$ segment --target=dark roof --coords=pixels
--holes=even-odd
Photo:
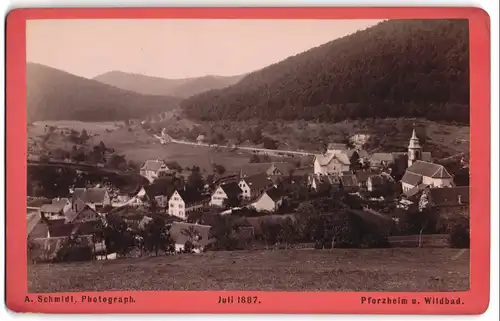
[[[178,193],[186,205],[187,204],[191,204],[203,201],[206,197],[199,192],[190,190],[177,190]]]
[[[275,202],[282,198],[284,195],[283,191],[275,187],[273,187],[271,188],[266,190],[265,193],[266,194]]]
[[[103,203],[106,193],[106,189],[104,188],[91,188],[87,189],[83,188],[76,188],[73,193],[72,197],[72,201],[74,202],[78,199],[80,199],[86,203]]]
[[[220,185],[220,186],[227,195],[238,195],[242,193],[242,191],[238,185],[238,182],[231,182],[224,184]]]
[[[392,153],[375,153],[371,156],[369,161],[373,163],[380,163],[384,162],[389,163],[394,162],[395,158],[395,155]]]
[[[340,176],[340,179],[343,187],[353,187],[358,186],[358,183],[355,175],[344,175]]]
[[[273,184],[273,182],[267,174],[263,173],[262,173],[243,178],[243,179],[251,189],[258,190],[262,190],[268,187]]]
[[[416,186],[422,182],[422,176],[414,173],[412,172],[406,171],[404,175],[401,180],[403,182],[411,185]]]
[[[407,170],[407,172],[411,172],[418,175],[435,178],[452,178],[452,177],[443,166],[438,164],[422,161],[417,161],[413,164]]]
[[[166,189],[164,189],[162,185],[153,183],[153,184],[143,186],[147,196],[151,199],[152,199],[157,196],[171,196],[166,194],[172,194],[172,192],[169,193]]]
[[[69,224],[49,224],[48,228],[50,235],[51,239],[53,237],[67,237],[71,235],[75,230],[76,232],[76,225],[71,223],[67,223]]]
[[[433,206],[453,206],[464,205],[469,204],[469,186],[463,186],[459,187],[435,188],[429,188],[429,200]]]
[[[85,206],[78,208],[77,208],[76,212],[74,209],[70,209],[67,213],[65,213],[66,218],[65,222],[70,223],[74,222],[76,218],[80,215],[85,211],[91,211],[93,215],[99,217],[100,215],[88,205],[85,205]],[[97,220],[95,219],[90,219],[93,220]]]
[[[191,228],[193,228],[201,238],[199,241],[199,244],[204,247],[214,241],[214,239],[210,237],[210,232],[211,226],[205,225],[194,224],[181,222],[173,222],[169,231],[170,235],[176,244],[184,244],[190,239],[188,235],[182,232]]]

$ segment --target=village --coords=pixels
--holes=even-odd
[[[329,143],[324,153],[315,155],[311,165],[303,166],[289,162],[254,162],[242,167],[238,172],[223,172],[206,179],[198,168],[192,168],[189,175],[169,167],[168,162],[160,159],[147,160],[138,171],[144,182],[133,194],[122,194],[114,188],[103,183],[92,186],[76,186],[70,192],[70,196],[62,195],[41,203],[28,197],[27,221],[28,255],[31,262],[49,262],[104,259],[134,256],[189,253],[199,253],[212,250],[303,248],[322,249],[337,247],[468,247],[469,187],[457,185],[452,174],[442,165],[433,162],[431,152],[425,151],[414,129],[406,152],[372,153],[341,143]],[[467,167],[466,161],[461,160],[462,166]]]

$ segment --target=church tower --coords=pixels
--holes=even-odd
[[[409,143],[408,150],[408,167],[409,167],[415,162],[418,160],[421,160],[422,150],[419,140],[416,135],[415,129],[413,129],[412,136]]]

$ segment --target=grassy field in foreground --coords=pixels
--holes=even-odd
[[[375,249],[351,250],[336,249],[330,250],[237,251],[233,252],[209,252],[199,255],[183,255],[75,263],[30,265],[28,269],[28,292],[116,291],[131,290],[243,290],[282,291],[463,291],[469,290],[469,250],[460,254],[460,250],[450,249]]]

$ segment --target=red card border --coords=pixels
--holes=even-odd
[[[490,254],[490,21],[488,14],[480,8],[456,7],[439,8],[423,7],[349,7],[309,7],[305,8],[98,8],[18,9],[11,11],[7,17],[6,35],[6,304],[11,310],[19,312],[70,313],[288,313],[386,314],[482,314],[489,306]],[[285,292],[144,292],[100,292],[99,295],[132,295],[137,303],[128,305],[90,304],[30,304],[24,302],[27,292],[27,268],[25,226],[26,174],[26,140],[26,19],[90,19],[323,19],[433,19],[460,18],[469,20],[470,46],[471,148],[470,172],[471,190],[471,286],[469,291],[451,294],[461,297],[465,304],[459,305],[368,305],[359,303],[362,296],[381,297],[389,296],[423,300],[423,296],[450,297],[449,293],[393,293],[357,292],[307,293]],[[258,295],[262,303],[258,305],[216,305],[218,295]]]

